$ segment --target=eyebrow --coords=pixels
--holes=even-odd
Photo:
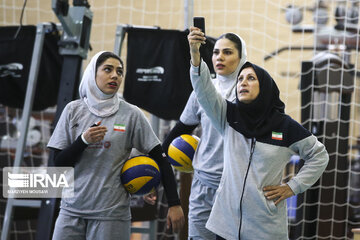
[[[224,49],[220,49],[223,50],[233,50],[233,48],[222,48]],[[221,50],[218,48],[214,48],[214,50]]]
[[[122,66],[116,67],[113,65],[109,64],[105,64],[103,65],[107,67],[118,68],[123,69],[123,67]]]
[[[250,74],[246,74],[246,76],[252,76],[256,77],[256,74],[252,73],[248,73]],[[240,76],[244,76],[244,74],[239,74],[238,79]]]

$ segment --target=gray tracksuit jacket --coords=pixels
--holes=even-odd
[[[327,152],[323,144],[318,141],[316,137],[288,116],[280,127],[266,136],[256,139],[250,139],[245,137],[230,126],[226,118],[226,101],[216,91],[210,80],[210,74],[206,63],[202,61],[200,68],[192,66],[190,72],[191,80],[199,102],[211,120],[212,124],[219,130],[224,139],[224,169],[213,208],[206,227],[218,235],[228,240],[238,239],[245,240],[252,240],[256,239],[267,240],[288,239],[287,214],[286,201],[282,201],[276,206],[273,200],[267,200],[264,195],[263,187],[270,185],[280,185],[285,167],[292,155],[299,155],[305,162],[298,174],[287,183],[295,194],[303,192],[313,185],[319,178],[325,169],[329,160]],[[243,193],[242,202],[240,200]]]

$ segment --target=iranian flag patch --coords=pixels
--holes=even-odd
[[[274,132],[273,130],[272,135],[272,139],[277,140],[282,140],[283,138],[283,134],[280,132]]]
[[[114,131],[115,131],[125,132],[125,128],[126,130],[125,125],[121,124],[115,124],[114,127]]]

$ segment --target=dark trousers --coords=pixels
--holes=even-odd
[[[217,235],[216,234],[216,239],[214,240],[227,240],[223,238]],[[190,240],[193,240],[191,237]]]
[[[227,240],[217,235],[216,236],[216,240]]]

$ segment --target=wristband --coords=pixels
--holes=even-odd
[[[81,136],[82,141],[86,144],[89,145],[90,143],[85,140],[84,133],[82,133]]]

